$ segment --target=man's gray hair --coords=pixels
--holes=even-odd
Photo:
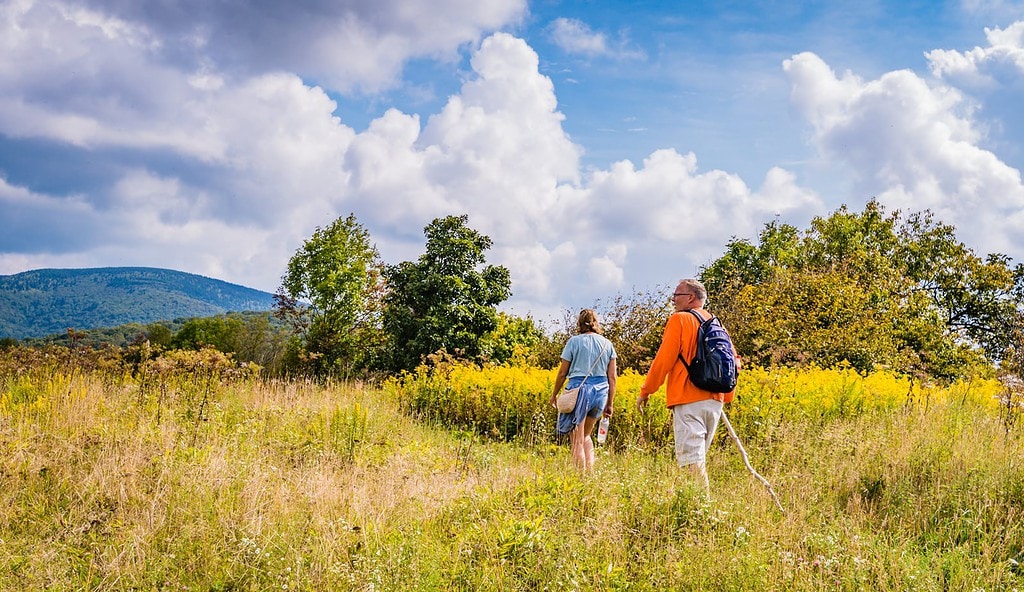
[[[694,293],[697,299],[701,301],[702,304],[706,302],[707,298],[707,291],[704,285],[699,280],[691,278],[681,279],[679,283],[686,286]]]

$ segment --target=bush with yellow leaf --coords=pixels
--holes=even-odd
[[[851,368],[750,368],[742,370],[734,401],[726,409],[735,428],[754,437],[764,425],[785,418],[821,419],[850,418],[871,412],[886,412],[914,406],[944,405],[952,402],[973,404],[995,413],[1002,386],[998,380],[977,378],[945,385],[923,383],[885,370],[863,375]],[[547,405],[557,370],[531,367],[479,366],[456,363],[447,363],[433,366],[421,366],[414,372],[389,381],[387,386],[408,414],[444,425],[502,440],[524,439],[531,442],[553,440],[556,411]],[[644,375],[628,370],[618,377],[609,444],[616,448],[650,448],[668,444],[672,442],[671,422],[665,402],[664,387],[653,395],[643,414],[635,406]]]

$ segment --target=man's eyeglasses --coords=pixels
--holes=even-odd
[[[674,294],[673,292],[673,297],[682,296],[694,296],[694,294],[690,293],[683,293],[675,292]]]

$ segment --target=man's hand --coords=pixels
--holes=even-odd
[[[639,395],[637,399],[637,407],[639,412],[643,413],[648,402],[649,396],[643,395]]]

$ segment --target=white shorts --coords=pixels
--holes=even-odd
[[[681,466],[705,463],[707,452],[711,445],[723,411],[723,402],[711,399],[673,406],[672,408],[676,461]]]

